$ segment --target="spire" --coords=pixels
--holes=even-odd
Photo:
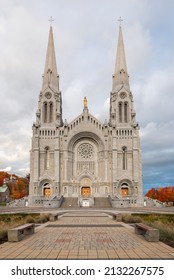
[[[129,91],[129,78],[127,70],[126,60],[124,46],[122,31],[121,23],[120,23],[119,30],[118,42],[117,47],[117,53],[116,58],[115,71],[113,77],[113,91],[116,91],[120,89],[120,86],[124,85]],[[121,18],[119,20],[120,22],[122,21]]]
[[[53,35],[53,31],[52,26],[50,26],[48,43],[46,57],[45,67],[43,77],[43,82],[42,89],[43,91],[49,87],[55,92],[58,92],[59,90],[59,83],[57,71],[56,60],[55,52]]]

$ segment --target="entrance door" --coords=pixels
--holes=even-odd
[[[125,188],[121,188],[121,195],[123,196],[127,196],[128,194],[128,188],[126,186]]]
[[[82,187],[81,190],[81,195],[84,196],[90,196],[90,187]]]
[[[49,197],[51,194],[51,188],[44,188],[44,196]]]

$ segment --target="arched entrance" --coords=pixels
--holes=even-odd
[[[82,187],[81,190],[81,195],[84,196],[90,196],[90,187]]]
[[[50,197],[51,195],[51,188],[49,183],[45,183],[43,187],[43,193],[45,197]]]
[[[80,183],[81,185],[81,195],[84,196],[90,196],[91,194],[91,187],[92,183],[91,179],[90,179],[86,177],[82,179]]]
[[[129,195],[129,191],[128,184],[127,183],[123,183],[121,186],[121,195],[124,196],[128,196]]]
[[[121,195],[123,196],[127,196],[128,194],[128,188],[126,187],[122,188],[121,189]]]

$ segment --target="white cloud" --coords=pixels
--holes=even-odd
[[[9,166],[3,169],[0,169],[0,171],[6,172],[10,172],[11,171],[11,167]]]
[[[83,106],[83,96],[84,86],[85,86],[82,81],[76,80],[70,84],[63,94],[63,115],[65,119],[69,122],[74,118],[75,118],[82,112]],[[74,112],[74,108],[76,109]]]
[[[143,25],[140,21],[137,21],[133,23],[135,24],[130,25],[126,28],[127,29],[123,28],[125,36],[124,37],[126,54],[127,56],[128,70],[130,74],[130,81],[135,79],[134,75],[138,76],[141,72],[141,76],[146,71],[149,66],[150,61],[151,63],[152,51],[153,51],[152,46],[152,39],[150,35],[150,32],[149,27]]]
[[[150,152],[153,151],[158,151],[163,149],[171,151],[173,150],[174,152],[174,144],[173,146],[174,140],[174,120],[166,123],[162,123],[156,124],[158,123],[152,122],[148,123],[146,126],[141,128],[141,136],[144,148],[148,149]]]
[[[169,122],[174,119],[173,112],[174,96],[173,91],[174,93],[174,81],[172,77],[174,76],[174,66],[169,65],[168,68],[162,69],[157,69],[141,83],[134,85],[134,91],[135,95],[134,95],[136,102],[136,106],[138,118],[143,125],[151,121],[159,123],[164,122]]]

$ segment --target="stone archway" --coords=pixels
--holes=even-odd
[[[45,183],[43,186],[43,195],[46,197],[50,197],[52,194],[52,189],[50,183]]]
[[[121,186],[121,195],[124,196],[128,196],[129,195],[129,191],[128,184],[127,183],[123,183]]]
[[[92,186],[88,184],[88,185],[81,183],[81,179],[85,177],[92,178],[96,178],[97,181],[98,179],[104,177],[103,173],[101,172],[102,168],[103,161],[102,161],[104,156],[102,152],[104,149],[104,145],[102,139],[97,134],[90,131],[83,131],[76,134],[69,140],[67,149],[68,151],[68,161],[66,165],[68,169],[67,175],[67,181],[69,180],[74,182],[80,187],[79,194],[82,195],[81,187],[88,186],[88,187]],[[83,190],[91,194],[92,188]]]

